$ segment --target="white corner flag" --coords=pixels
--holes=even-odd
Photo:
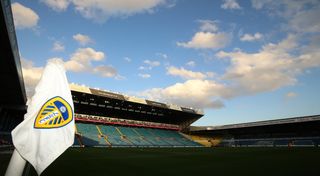
[[[39,175],[57,158],[69,147],[73,144],[75,131],[74,116],[74,107],[70,90],[62,61],[58,59],[52,59],[54,60],[49,60],[44,70],[41,78],[35,90],[35,93],[29,103],[28,108],[23,121],[12,131],[12,139],[16,150],[23,158],[31,163]]]

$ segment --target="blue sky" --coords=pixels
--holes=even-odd
[[[13,0],[12,6],[27,92],[30,96],[41,75],[43,69],[48,59],[57,58],[64,60],[69,82],[112,91],[185,106],[204,109],[205,116],[193,125],[219,125],[298,116],[320,114],[320,68],[320,23],[318,19],[320,15],[320,2],[316,0],[295,1],[291,0],[280,1],[272,0],[246,0],[198,1],[176,0],[120,0],[116,1],[106,0],[47,0],[31,1]]]

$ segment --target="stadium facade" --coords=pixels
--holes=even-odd
[[[192,126],[187,130],[189,135],[193,136],[193,139],[208,146],[229,146],[236,147],[259,146],[275,146],[279,147],[283,146],[287,147],[288,146],[314,146],[318,147],[320,144],[320,115],[315,115],[311,116],[308,116],[289,118],[254,122],[237,124],[217,126],[208,126],[198,127]]]
[[[11,139],[10,135],[10,131],[18,124],[23,120],[23,117],[26,112],[26,102],[27,98],[23,80],[21,65],[14,24],[12,16],[11,7],[11,2],[7,0],[0,1],[1,6],[0,11],[0,40],[1,44],[0,51],[0,78],[1,82],[0,91],[0,145],[6,145],[10,144]]]
[[[124,146],[129,147],[133,146],[138,147],[196,147],[201,145],[191,140],[185,135],[180,132],[184,129],[188,128],[191,124],[203,116],[203,112],[197,109],[190,108],[148,100],[116,93],[70,84],[75,108],[76,130],[75,146],[104,146],[115,147]]]

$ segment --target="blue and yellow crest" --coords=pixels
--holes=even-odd
[[[41,108],[35,120],[34,124],[34,128],[57,128],[66,125],[73,120],[73,112],[71,107],[69,103],[61,97],[57,96],[57,97],[52,98],[45,103]]]

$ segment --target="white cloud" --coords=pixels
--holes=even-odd
[[[265,4],[266,3],[268,3],[268,1],[273,1],[271,0],[251,0],[252,6],[254,8],[258,10],[262,8]]]
[[[297,76],[303,73],[310,68],[320,67],[320,37],[313,37],[309,43],[305,43],[305,38],[303,47],[299,45],[299,36],[290,34],[284,39],[277,43],[269,43],[263,46],[258,52],[250,53],[242,51],[238,49],[232,52],[219,51],[215,56],[219,58],[225,58],[230,60],[230,64],[222,75],[219,75],[219,82],[207,79],[216,76],[213,72],[202,73],[200,72],[194,72],[181,68],[172,67],[167,68],[167,73],[171,75],[183,77],[188,80],[181,83],[176,83],[167,87],[147,89],[140,94],[150,99],[175,103],[179,105],[203,108],[219,108],[223,107],[223,100],[243,96],[253,95],[259,93],[273,91],[286,86],[291,86],[297,83]],[[296,96],[295,92],[287,95],[291,97]]]
[[[218,99],[219,95],[224,91],[224,86],[213,81],[205,80],[187,80],[187,81],[169,86],[165,88],[157,88],[149,89],[139,94],[150,99],[161,101],[169,102],[184,106],[190,107],[203,108],[221,108],[225,106],[222,101]]]
[[[184,65],[190,66],[188,67],[192,67],[196,66],[196,65],[195,61],[191,61],[193,60],[189,61]]]
[[[65,63],[65,66],[67,70],[75,72],[86,72],[90,73],[97,74],[103,77],[113,77],[117,79],[121,79],[124,77],[119,75],[118,76],[117,70],[113,67],[109,65],[103,65],[93,66],[92,62],[100,62],[104,60],[106,56],[103,52],[99,51],[95,51],[94,49],[90,48],[78,48]]]
[[[255,0],[255,8],[266,10],[271,15],[276,16],[284,19],[287,24],[287,37],[276,43],[268,43],[262,46],[260,50],[255,52],[251,52],[243,51],[238,48],[231,52],[223,51],[216,53],[215,57],[227,59],[229,64],[223,73],[217,76],[217,81],[210,80],[208,79],[216,76],[213,72],[195,72],[183,68],[167,67],[167,74],[181,77],[188,80],[184,82],[179,82],[167,87],[148,89],[142,92],[141,94],[151,99],[176,103],[181,105],[198,107],[203,108],[213,108],[220,104],[220,107],[224,107],[222,101],[228,99],[243,96],[253,95],[258,93],[274,91],[284,87],[296,85],[298,81],[298,76],[307,72],[312,68],[320,68],[320,37],[317,35],[320,31],[320,23],[317,19],[320,14],[320,5],[319,1],[310,0],[300,1],[277,1],[273,0],[259,1]],[[215,48],[211,41],[210,37],[214,39],[213,34],[217,34],[221,33],[217,27],[216,22],[203,22],[199,30],[189,42],[178,42],[176,45],[191,48]],[[241,41],[251,41],[260,40],[265,37],[259,33],[241,35]],[[293,92],[289,92],[284,96],[293,98],[298,95]]]
[[[299,51],[300,49],[297,42],[297,37],[294,35],[288,35],[288,37],[277,44],[270,43],[262,47],[260,51],[256,53],[247,53],[240,50],[233,52],[222,52],[217,53],[217,57],[222,58],[230,58],[231,65],[227,69],[226,73],[223,75],[224,79],[233,81],[231,82],[238,87],[238,94],[251,94],[275,90],[285,86],[294,85],[297,81],[296,76],[302,73],[305,69],[320,66],[320,52],[315,50],[311,49],[312,44],[308,47],[310,50],[297,54],[291,54],[295,51]]]
[[[117,76],[117,70],[111,66],[101,65],[93,68],[93,72],[101,76],[106,77],[113,77]]]
[[[109,17],[125,17],[140,13],[153,13],[156,7],[163,6],[169,8],[173,7],[175,4],[168,0],[119,0],[115,1],[111,0],[39,0],[50,8],[58,12],[65,11],[68,7],[70,5],[80,14],[85,18],[95,20],[93,21],[102,22],[106,21]]]
[[[30,8],[26,7],[19,3],[16,2],[11,5],[14,21],[15,27],[19,29],[30,28],[36,27],[39,19],[39,17],[36,12],[35,12]]]
[[[167,74],[170,75],[174,76],[178,76],[184,79],[204,79],[210,76],[211,78],[212,74],[211,72],[206,73],[196,72],[189,70],[187,70],[184,68],[183,67],[179,68],[172,66],[171,66],[167,68]]]
[[[98,75],[104,77],[112,77],[118,80],[126,79],[124,77],[118,74],[117,70],[113,67],[109,65],[103,65],[93,66],[91,62],[99,62],[103,61],[105,57],[104,53],[100,51],[96,51],[91,48],[79,48],[72,54],[70,58],[65,61],[61,58],[50,58],[50,59],[55,59],[59,60],[64,63],[64,65],[67,71],[78,72],[85,72]],[[21,58],[22,66],[22,70],[25,84],[27,93],[29,98],[34,93],[34,89],[41,77],[44,67],[36,67],[32,61]]]
[[[289,93],[285,94],[285,96],[287,99],[291,99],[296,97],[298,95],[294,92],[287,92]]]
[[[272,15],[279,15],[284,17],[288,17],[292,16],[298,12],[302,10],[307,6],[312,6],[318,3],[317,0],[297,0],[299,1],[287,0],[280,1],[276,0],[251,0],[253,8],[258,9],[256,10],[264,9],[268,10],[269,14]]]
[[[225,47],[229,42],[231,37],[230,38],[230,34],[223,32],[219,32],[216,23],[216,21],[206,20],[199,20],[200,24],[200,31],[196,33],[195,33],[191,40],[187,42],[176,42],[177,46],[188,48],[199,49],[217,49]]]
[[[80,45],[84,46],[90,43],[93,43],[93,41],[89,36],[78,33],[79,34],[73,35],[73,39],[77,41]]]
[[[72,71],[77,72],[92,71],[92,66],[91,62],[94,61],[101,61],[105,58],[105,54],[103,52],[99,51],[95,51],[94,49],[90,48],[78,48],[76,52],[72,54],[70,59],[65,63],[66,69]]]
[[[124,60],[128,62],[131,62],[133,60],[131,58],[127,57],[125,57]]]
[[[138,74],[139,77],[146,79],[151,77],[151,75],[149,74]]]
[[[245,34],[239,39],[242,41],[250,41],[248,42],[260,40],[264,37],[263,36],[261,33],[256,33],[254,34]]]
[[[163,58],[164,59],[168,59],[168,55],[163,53],[159,53],[161,52],[155,54]]]
[[[53,46],[52,50],[54,51],[61,52],[59,51],[64,51],[65,50],[65,46],[60,42],[59,41],[55,41],[53,45]]]
[[[71,0],[39,0],[44,3],[49,7],[56,11],[60,12],[61,11],[65,11],[69,5]]]
[[[309,68],[318,67],[320,66],[320,53],[319,49],[320,47],[320,36],[313,36],[313,37],[311,40],[309,45],[301,47],[301,53],[298,58],[297,61],[296,66],[300,68],[305,70]]]
[[[241,8],[237,1],[235,0],[225,0],[222,2],[224,2],[221,6],[221,8],[226,9],[241,9]]]
[[[206,72],[206,74],[208,78],[212,78],[215,77],[216,74],[213,72]]]
[[[84,18],[91,19],[98,22],[102,22],[106,21],[110,17],[125,17],[130,16],[135,14],[149,12],[149,13],[153,12],[155,8],[162,5],[164,6],[173,4],[166,0],[116,0],[118,1],[110,0],[42,0],[46,5],[56,11],[63,11],[67,9],[70,4],[72,4],[76,11],[81,14]]]
[[[160,66],[160,62],[158,61],[144,60],[144,63],[150,66],[151,67],[155,67]]]
[[[281,1],[275,0],[252,0],[252,6],[259,10],[266,10],[270,16],[278,16],[287,20],[288,24],[285,25],[288,31],[300,32],[304,33],[309,32],[320,32],[320,23],[318,19],[320,15],[320,4],[318,0],[302,0],[298,1],[286,0]]]
[[[301,32],[320,32],[320,19],[319,21],[320,13],[320,5],[316,6],[315,5],[312,9],[306,10],[301,11],[294,15],[293,18],[290,19],[289,22],[290,29],[293,29],[294,31]]]
[[[207,20],[198,20],[198,21],[200,24],[200,31],[205,32],[217,32],[218,30],[217,21]]]
[[[177,42],[177,45],[183,47],[187,48],[202,49],[217,49],[225,47],[229,42],[230,38],[228,34],[222,32],[218,33],[204,32],[197,32],[192,38],[190,41],[186,42]]]
[[[114,77],[116,80],[125,80],[127,78],[125,76],[118,74]]]
[[[138,69],[141,70],[150,70],[152,68],[149,67],[141,66],[140,65]]]
[[[141,66],[137,69],[142,70],[151,70],[154,68],[152,67],[157,67],[161,65],[162,64],[158,61],[153,61],[146,59],[148,60],[144,60],[143,62],[145,65],[146,66]]]
[[[116,1],[108,0],[96,0],[78,1],[74,0],[73,2],[75,6],[75,9],[82,14],[85,18],[94,19],[99,21],[104,20],[109,16],[128,16],[136,13],[143,12],[144,12],[153,8],[163,2],[164,1],[158,0],[120,0]]]
[[[22,70],[24,81],[25,86],[27,95],[27,97],[31,97],[34,93],[35,86],[36,86],[40,79],[43,71],[43,67],[38,67],[34,66],[34,63],[30,60],[26,60],[28,59],[21,58]]]

